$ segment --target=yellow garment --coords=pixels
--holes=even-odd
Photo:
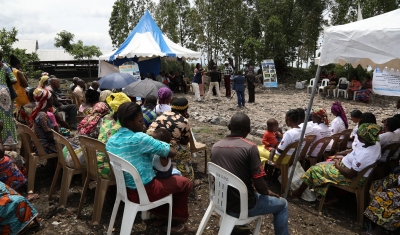
[[[107,104],[109,105],[113,112],[117,112],[118,109],[120,105],[127,102],[131,102],[130,98],[125,94],[121,92],[117,93],[113,93],[109,95],[106,99]]]
[[[263,167],[267,161],[268,160],[270,159],[270,151],[264,148],[264,145],[258,145],[257,147],[259,152],[261,163]],[[281,164],[284,165],[288,163],[290,159],[291,156],[288,155],[284,157]],[[273,157],[273,162],[276,162],[280,156],[275,154],[274,159]]]
[[[26,92],[25,88],[21,86],[20,80],[17,74],[20,71],[16,69],[13,69],[13,73],[14,75],[17,79],[17,83],[13,84],[13,87],[17,95],[17,97],[15,100],[17,108],[18,109],[23,106],[29,103],[30,103],[27,95]]]
[[[47,76],[42,76],[39,82],[39,86],[42,86],[43,87],[45,82],[50,78]]]

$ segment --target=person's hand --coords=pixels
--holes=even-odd
[[[281,197],[277,194],[276,194],[273,192],[269,190],[268,191],[268,195],[274,197],[279,198]]]
[[[278,138],[283,138],[283,134],[281,132],[277,131],[276,133],[275,131],[275,136]]]
[[[334,163],[336,168],[338,168],[340,165],[340,160],[338,159],[334,159],[332,160],[336,163]]]
[[[2,120],[0,120],[0,134],[3,130],[3,128],[4,124]]]

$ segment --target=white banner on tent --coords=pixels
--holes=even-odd
[[[380,68],[376,68],[373,75],[373,92],[380,95],[391,96],[400,96],[400,73],[389,72],[385,70],[380,72]]]

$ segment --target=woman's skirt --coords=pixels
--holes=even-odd
[[[370,100],[371,90],[367,89],[361,89],[363,90],[359,90],[356,95],[356,101],[360,101],[362,102],[369,103]]]
[[[182,175],[192,181],[194,180],[194,173],[193,168],[191,164],[191,154],[189,145],[185,145],[179,144],[173,141],[172,140],[171,145],[177,152],[177,155],[171,160],[176,163],[176,168],[180,171]]]
[[[3,159],[0,160],[0,181],[9,186],[15,190],[16,190],[27,183],[27,179],[26,178],[16,165],[14,161],[6,155],[5,155]]]
[[[318,194],[325,196],[329,187],[329,184],[339,185],[343,186],[347,186],[351,184],[352,179],[347,178],[341,174],[334,164],[330,163],[325,163],[317,165],[311,167],[305,172],[301,178],[303,182],[313,189]],[[366,179],[364,176],[357,186],[362,187],[365,183]],[[341,165],[342,167],[346,167],[342,164]]]
[[[385,178],[373,182],[370,189],[371,202],[363,214],[367,217],[373,222],[378,225],[388,230],[393,231],[400,228],[400,190],[398,180],[399,175],[391,174]]]
[[[1,182],[0,183],[0,234],[16,234],[22,230],[26,226],[34,219],[35,219],[38,213],[35,209],[29,202],[26,198],[18,194],[15,190]]]

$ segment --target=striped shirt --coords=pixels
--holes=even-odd
[[[106,150],[131,163],[138,171],[144,185],[145,185],[152,181],[155,176],[152,163],[153,159],[153,155],[166,156],[169,154],[170,149],[170,145],[155,139],[145,133],[139,132],[133,132],[127,128],[121,127],[120,130],[109,139],[106,145]],[[124,172],[124,175],[126,186],[131,189],[136,189],[136,185],[132,177],[129,173]]]
[[[143,121],[146,127],[148,128],[152,122],[156,120],[157,116],[157,115],[153,110],[143,107],[142,106],[143,120]]]
[[[233,69],[231,65],[227,65],[229,66],[225,66],[224,73],[225,76],[230,75],[234,74],[233,73]]]

